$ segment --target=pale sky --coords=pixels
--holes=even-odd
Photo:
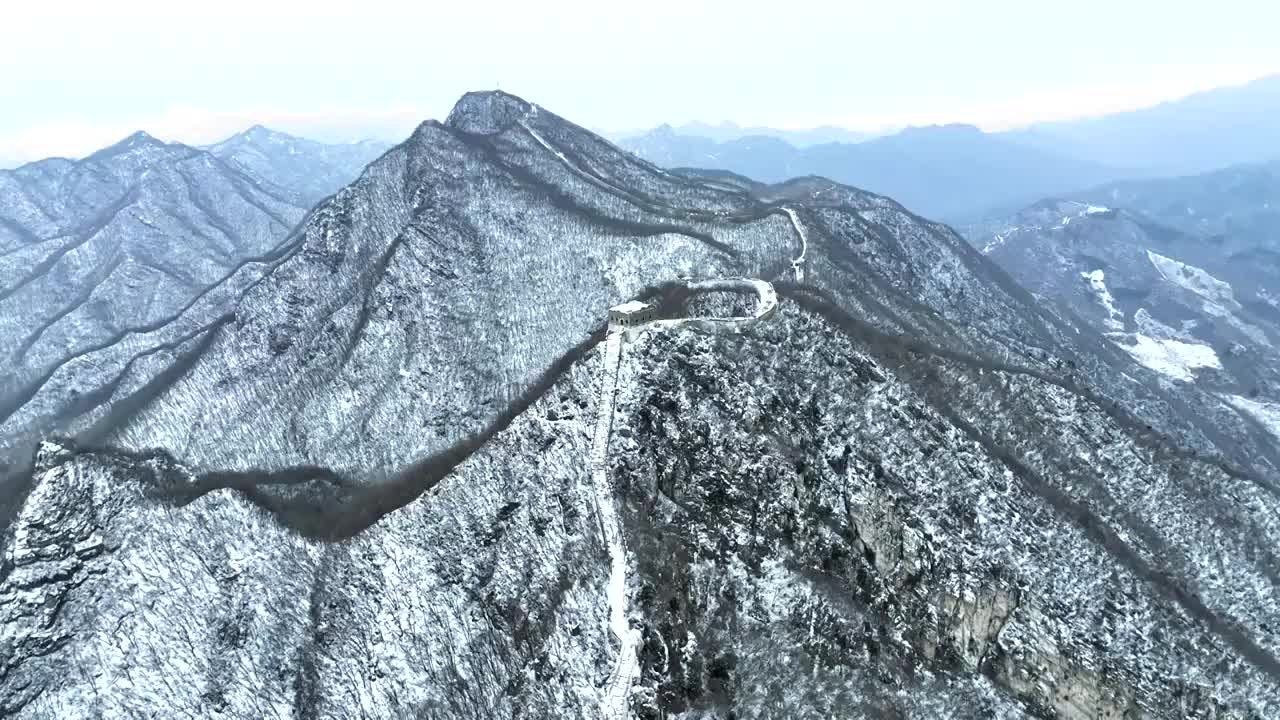
[[[829,124],[864,130],[945,122],[969,122],[989,130],[1131,109],[1280,71],[1280,4],[1271,0],[967,0],[848,0],[840,2],[717,0],[450,2],[221,0],[217,2],[44,0],[8,2],[0,14],[0,167],[53,155],[77,157],[141,129],[165,140],[207,144],[256,123],[324,140],[401,139],[422,119],[443,119],[462,92],[499,86],[585,126],[618,130],[697,120],[792,128]]]

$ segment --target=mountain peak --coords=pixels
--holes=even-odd
[[[923,126],[911,126],[902,130],[900,135],[906,136],[964,137],[971,136],[979,136],[983,134],[979,128],[971,124],[957,123],[938,124]]]
[[[150,135],[144,131],[139,130],[114,144],[93,153],[86,158],[104,159],[124,154],[153,149],[162,149],[168,147],[166,143]]]
[[[298,137],[269,128],[261,124],[255,124],[250,127],[218,142],[205,146],[205,149],[213,151],[215,155],[227,151],[232,151],[247,146],[262,148],[269,145],[275,146],[288,145],[306,141]]]
[[[144,144],[157,145],[163,145],[164,143],[142,130],[139,130],[130,135],[121,142],[132,145],[140,145]]]
[[[140,130],[133,133],[111,147],[113,147],[125,150],[146,147],[163,147],[167,144],[144,131]]]
[[[258,145],[268,144],[273,145],[291,144],[302,141],[302,139],[284,132],[272,129],[260,124],[256,124],[231,138],[226,142],[240,142]]]
[[[495,134],[515,123],[522,117],[536,111],[536,106],[518,97],[499,90],[468,92],[462,96],[451,111],[445,124],[453,128],[475,134]]]

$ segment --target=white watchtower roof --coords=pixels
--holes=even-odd
[[[624,315],[638,312],[647,308],[648,304],[638,300],[633,300],[610,308],[611,312]]]

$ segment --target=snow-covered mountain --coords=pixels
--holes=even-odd
[[[308,207],[350,183],[367,164],[388,150],[392,144],[370,140],[346,144],[329,144],[292,136],[257,125],[206,149],[228,164],[253,177],[267,181],[277,187],[286,189],[297,204]]]
[[[234,168],[207,152],[179,144],[165,144],[140,132],[79,161],[50,159],[0,173],[0,355],[5,371],[0,378],[0,414],[7,430],[0,438],[0,466],[28,461],[32,435],[57,428],[64,414],[82,412],[103,402],[113,376],[93,370],[95,355],[120,349],[131,363],[168,363],[170,348],[145,338],[246,265],[268,258],[306,211],[283,190]]]
[[[1197,235],[1158,223],[1145,213],[1074,200],[1047,200],[1029,207],[1014,217],[974,226],[967,231],[974,243],[1031,291],[1065,304],[1142,363],[1177,381],[1194,381],[1224,394],[1280,404],[1280,261],[1280,248],[1264,233],[1257,232],[1262,214],[1247,211],[1250,204],[1238,195],[1230,210],[1204,213],[1203,222],[1186,221],[1185,229],[1203,227],[1214,235]],[[1121,191],[1132,184],[1083,193],[1085,197],[1114,197],[1156,214],[1169,207],[1136,190]],[[1208,208],[1224,206],[1208,193],[1201,201],[1179,199]]]
[[[1280,443],[1219,397],[1189,384],[1166,384],[1092,329],[1031,296],[949,228],[921,219],[889,199],[816,178],[765,187],[724,173],[664,172],[537,106],[499,92],[464,95],[445,123],[428,122],[310,214],[272,258],[244,266],[144,339],[169,351],[145,363],[110,345],[50,381],[85,378],[111,389],[67,427],[72,439],[42,443],[23,503],[5,536],[0,595],[0,710],[15,717],[209,717],[654,718],[887,717],[1268,717],[1280,712],[1278,503]],[[606,326],[608,308],[639,299],[655,303],[636,324]]]
[[[1075,193],[1073,198],[1127,208],[1159,223],[1205,239],[1215,245],[1215,250],[1229,254],[1258,249],[1280,255],[1280,162],[1241,164],[1202,174],[1119,182]]]
[[[9,420],[9,431],[0,440],[0,466],[25,463],[32,434],[58,428],[63,414],[95,405],[113,378],[79,371],[85,352],[125,346],[135,363],[168,356],[166,346],[149,344],[144,338],[206,293],[227,302],[235,298],[214,287],[245,265],[274,257],[275,250],[315,201],[355,179],[366,163],[387,148],[379,144],[326,145],[255,127],[206,150],[157,140],[141,132],[81,160],[51,159],[0,172],[0,304],[0,350],[7,370],[0,382],[0,417]],[[56,373],[66,371],[68,380],[60,382]]]

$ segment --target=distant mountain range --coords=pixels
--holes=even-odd
[[[796,147],[838,142],[843,143],[857,143],[887,134],[887,132],[861,132],[833,126],[820,126],[812,128],[791,130],[758,126],[741,126],[728,121],[713,124],[695,121],[676,126],[664,124],[654,130],[704,138],[718,142],[728,142],[748,137],[764,136],[780,139]],[[650,131],[634,130],[608,133],[608,137],[616,142],[624,143],[628,140],[645,135]]]
[[[937,219],[968,223],[1002,207],[1006,214],[1046,196],[1059,196],[1115,180],[1209,171],[1244,162],[1262,162],[1280,158],[1280,75],[1237,87],[1209,91],[1147,109],[1092,119],[1038,125],[1009,132],[985,133],[968,124],[913,128],[864,142],[817,143],[806,146],[788,142],[786,133],[754,128],[751,136],[733,136],[729,133],[697,134],[697,125],[678,131],[668,126],[618,141],[623,147],[663,167],[695,167],[730,171],[763,182],[778,182],[788,178],[814,174],[896,198],[915,211]]]
[[[1122,207],[1137,212],[1162,224],[1190,234],[1231,244],[1232,251],[1251,246],[1271,246],[1280,248],[1280,161],[1237,165],[1201,174],[1118,182],[1073,193],[1072,198]]]
[[[857,144],[831,143],[798,148],[776,137],[756,136],[718,143],[701,137],[678,134],[667,127],[622,142],[623,147],[663,167],[691,167],[726,170],[769,184],[795,177],[816,175],[892,197],[918,213],[937,219],[960,219],[1002,204],[1031,201],[1046,194],[1098,184],[1124,174],[1120,170],[1016,143],[965,124],[915,128]]]
[[[23,459],[12,454],[34,434],[49,431],[66,412],[86,412],[104,402],[112,379],[83,371],[89,355],[116,351],[134,365],[161,362],[172,350],[169,340],[157,340],[151,333],[210,293],[215,297],[248,271],[274,257],[281,242],[314,202],[349,182],[383,148],[373,145],[327,146],[255,127],[207,150],[160,141],[142,132],[80,160],[48,159],[0,173],[0,357],[6,370],[0,380],[0,414],[9,429],[0,440],[0,466]]]
[[[1140,169],[1144,175],[1154,176],[1199,173],[1239,164],[1280,160],[1280,74],[1235,87],[1226,87],[1203,92],[1145,109],[1068,122],[1038,124],[1022,130],[1003,133],[1009,139],[1031,146],[1114,167]]]

